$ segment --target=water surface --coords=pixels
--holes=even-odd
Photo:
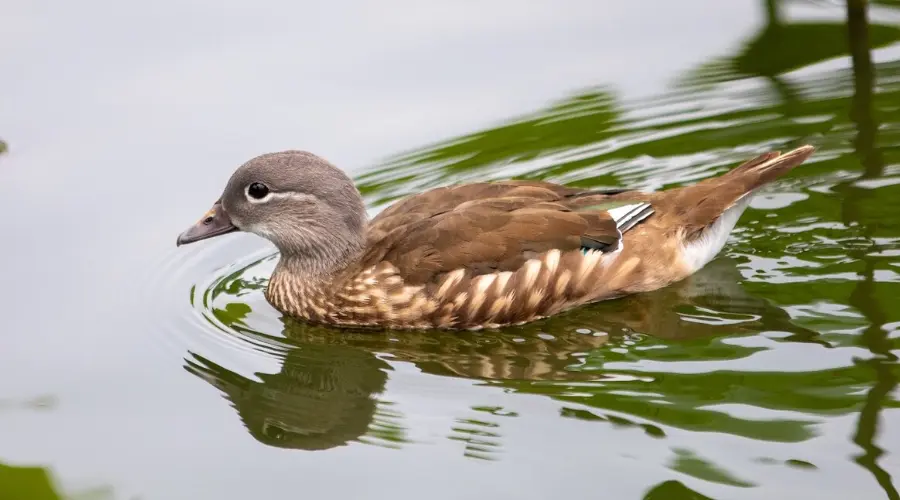
[[[0,498],[543,498],[554,495],[618,498],[898,498],[900,288],[900,12],[892,1],[845,5],[816,2],[733,2],[718,11],[699,1],[618,4],[519,2],[474,8],[401,2],[349,10],[302,3],[222,5],[198,1],[150,6],[34,3],[11,8],[15,27],[1,36],[17,49],[3,56],[18,77],[0,83],[7,100],[0,133],[9,150],[0,158],[5,324],[0,353]],[[760,152],[805,144],[817,145],[817,155],[754,200],[720,257],[690,279],[653,293],[597,304],[522,327],[458,334],[344,332],[282,318],[261,295],[278,255],[269,244],[247,234],[175,249],[174,237],[208,207],[235,166],[261,151],[302,147],[324,155],[353,174],[373,213],[400,196],[447,183],[510,177],[547,179],[581,186],[665,189],[715,175]]]

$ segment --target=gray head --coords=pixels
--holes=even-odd
[[[351,180],[345,173],[318,156],[302,151],[286,151],[261,155],[252,159],[237,169],[228,181],[220,198],[201,220],[178,237],[178,245],[194,242],[238,230],[254,233],[273,242],[281,252],[283,259],[303,261],[309,267],[336,265],[353,256],[362,249],[365,238],[366,212],[361,196]]]

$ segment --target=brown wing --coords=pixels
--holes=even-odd
[[[521,181],[509,180],[500,182],[484,183],[476,183],[436,188],[403,198],[386,208],[373,219],[369,226],[370,239],[378,240],[394,229],[420,220],[429,218],[454,209],[460,205],[469,201],[507,197],[516,197],[529,198],[538,201],[557,201],[584,191],[564,186],[540,181]]]
[[[428,204],[426,194],[406,200],[406,214],[396,210],[374,221],[370,230],[369,247],[362,261],[368,266],[385,260],[395,266],[408,284],[421,284],[431,281],[440,274],[462,268],[470,269],[473,275],[499,271],[517,270],[529,257],[551,249],[572,250],[581,248],[585,240],[615,247],[621,236],[612,217],[605,211],[574,211],[559,200],[565,201],[566,195],[543,186],[523,185],[503,189],[502,185],[497,191],[506,196],[477,198],[471,201],[457,202],[458,192],[447,191],[432,196],[448,196]],[[492,192],[487,184],[469,188],[467,194]]]
[[[623,190],[607,191],[586,190],[542,181],[515,180],[475,183],[436,188],[400,199],[379,213],[369,224],[369,241],[377,241],[396,228],[450,211],[469,201],[510,197],[531,199],[535,202],[546,201],[557,201],[571,207],[589,204],[592,197],[606,197],[612,194],[618,194]]]

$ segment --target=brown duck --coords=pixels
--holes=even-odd
[[[317,323],[354,327],[475,329],[525,323],[592,302],[658,289],[691,275],[716,257],[755,191],[805,161],[815,149],[806,145],[785,154],[770,152],[749,160],[723,175],[688,186],[657,192],[587,190],[539,181],[505,181],[441,187],[407,197],[389,206],[369,222],[362,198],[349,177],[323,159],[307,152],[289,151],[260,155],[238,168],[208,214],[177,238],[180,245],[240,230],[271,240],[281,255],[266,291],[266,299],[283,314]]]

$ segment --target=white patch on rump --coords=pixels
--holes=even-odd
[[[702,233],[700,237],[693,241],[682,245],[682,260],[691,273],[698,271],[714,259],[723,248],[736,224],[752,199],[753,193],[751,192],[738,199],[736,203],[722,213],[716,221]]]

